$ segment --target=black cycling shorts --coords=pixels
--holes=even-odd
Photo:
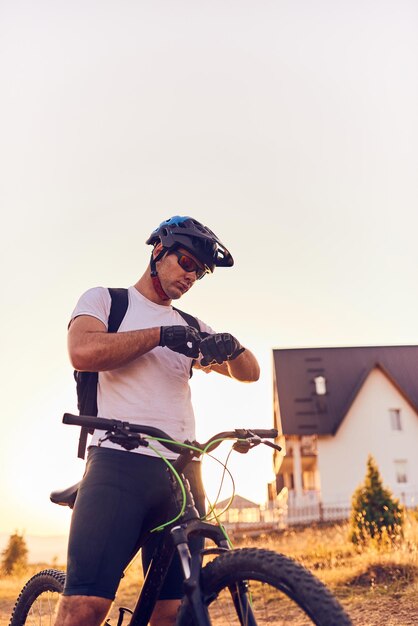
[[[85,474],[79,490],[72,516],[68,549],[67,574],[63,595],[82,595],[103,597],[113,600],[124,570],[138,549],[142,546],[142,561],[145,573],[148,568],[155,546],[158,542],[160,533],[146,534],[152,529],[175,516],[172,492],[166,465],[162,459],[141,454],[99,447],[90,447]],[[178,599],[182,597],[182,571],[180,561],[176,554],[169,569],[159,599]],[[201,480],[200,463],[194,460],[184,472],[190,483],[196,506],[201,516],[205,515],[205,499]],[[192,549],[203,547],[203,539],[193,538]]]

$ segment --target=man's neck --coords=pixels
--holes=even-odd
[[[171,299],[167,300],[163,300],[157,293],[152,283],[151,277],[148,269],[134,286],[138,291],[142,295],[150,301],[160,305],[167,306],[171,305]]]

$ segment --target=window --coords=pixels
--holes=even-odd
[[[392,430],[402,431],[401,413],[401,410],[399,409],[391,409],[389,410],[390,416],[390,421]]]
[[[315,475],[314,471],[304,471],[302,474],[302,481],[303,489],[307,491],[316,489],[315,479]]]
[[[394,462],[395,466],[396,482],[399,483],[407,483],[408,481],[407,468],[407,461],[405,460],[395,460]]]
[[[232,508],[227,511],[228,518],[227,518],[229,523],[237,523],[240,521],[240,517],[239,513],[240,513],[239,509],[232,509]]]
[[[326,380],[324,376],[318,376],[314,378],[315,388],[315,390],[316,394],[322,396],[322,395],[326,395],[327,391],[326,386]]]
[[[293,490],[294,488],[294,477],[293,473],[287,472],[284,475],[284,480],[285,488],[286,486],[289,490]]]

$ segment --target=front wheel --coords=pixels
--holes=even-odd
[[[253,548],[229,551],[221,555],[202,569],[201,576],[201,585],[204,599],[213,626],[257,626],[291,624],[295,626],[306,626],[313,624],[320,626],[353,626],[351,621],[341,606],[324,584],[301,565],[289,558],[271,551]],[[176,626],[194,626],[194,621],[190,606],[185,597],[178,614]]]
[[[17,600],[11,617],[10,626],[37,625],[48,626],[53,623],[55,609],[59,596],[63,591],[65,580],[65,573],[58,570],[48,569],[40,572],[33,576],[26,584],[23,588]]]

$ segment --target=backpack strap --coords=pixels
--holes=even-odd
[[[114,333],[117,332],[128,308],[128,289],[124,288],[108,288],[111,298],[111,306],[108,321],[108,332]],[[79,374],[90,377],[85,387],[85,392],[89,394],[93,394],[95,399],[91,399],[92,405],[91,414],[97,415],[97,394],[98,372],[83,372]],[[78,458],[84,459],[87,443],[88,434],[92,434],[94,430],[82,425],[79,438],[78,451]]]
[[[117,332],[127,311],[128,305],[128,289],[124,288],[108,288],[111,298],[111,306],[108,321],[108,332],[113,333]]]
[[[175,307],[171,307],[180,314],[187,323],[190,326],[194,328],[198,331],[201,331],[200,326],[198,320],[193,316]]]

